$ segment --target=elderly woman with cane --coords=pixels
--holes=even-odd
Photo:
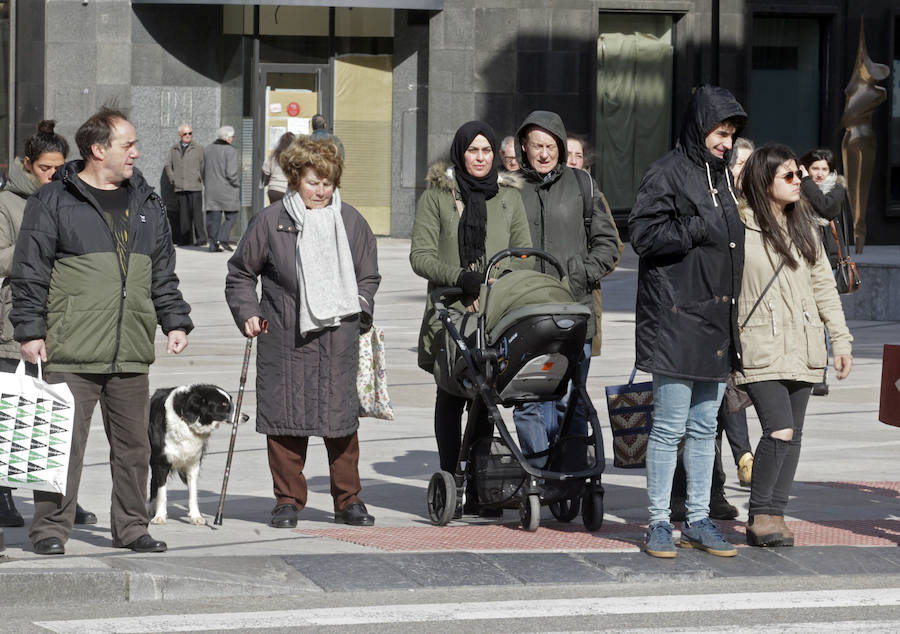
[[[246,337],[259,337],[257,360],[257,431],[266,435],[268,456],[274,486],[275,504],[269,524],[277,528],[293,528],[307,501],[307,483],[303,472],[310,435],[323,437],[328,456],[335,522],[359,526],[373,526],[374,520],[359,497],[361,486],[359,475],[358,404],[356,385],[359,334],[371,328],[375,294],[382,276],[378,273],[376,242],[369,225],[356,209],[341,201],[339,189],[343,163],[339,149],[331,142],[303,137],[282,152],[280,162],[292,190],[283,199],[254,215],[228,266],[225,295],[238,328]],[[262,278],[262,300],[256,294],[257,278]]]

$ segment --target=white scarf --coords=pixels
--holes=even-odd
[[[336,188],[329,205],[320,209],[307,209],[298,193],[292,191],[283,199],[285,208],[294,222],[298,232],[296,252],[296,263],[299,292],[297,321],[301,337],[310,332],[340,325],[341,318],[361,312],[354,265],[341,213],[341,198]]]
[[[834,189],[837,184],[838,175],[836,171],[831,171],[828,175],[824,180],[819,186],[823,194],[828,194]]]

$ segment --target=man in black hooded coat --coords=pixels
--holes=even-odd
[[[727,162],[732,142],[746,122],[746,113],[730,92],[717,86],[698,86],[687,109],[677,147],[652,164],[643,179],[629,219],[631,242],[640,259],[636,314],[636,367],[653,375],[654,421],[647,449],[647,478],[650,518],[645,551],[657,557],[675,557],[669,503],[678,445],[685,438],[684,461],[687,474],[687,520],[682,531],[681,546],[698,548],[719,556],[733,556],[736,552],[709,519],[709,497],[716,429],[716,416],[730,369],[741,367],[737,319],[737,301],[742,277],[744,230]]]

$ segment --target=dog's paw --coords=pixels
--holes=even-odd
[[[207,519],[201,515],[199,516],[190,516],[189,519],[191,524],[198,525],[207,525]]]
[[[157,515],[150,520],[150,524],[160,525],[162,524],[166,524],[167,522],[167,516],[163,515],[162,516],[158,515]]]

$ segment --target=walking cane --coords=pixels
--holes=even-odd
[[[246,342],[243,362],[237,399],[235,405],[230,442],[226,462],[224,476],[217,513],[214,522],[215,525],[222,525],[223,512],[224,508],[225,498],[235,444],[237,430],[240,420],[240,414],[245,385],[247,377],[251,350],[252,348],[253,338],[248,337]],[[263,319],[261,324],[263,333],[267,330],[267,321]]]

